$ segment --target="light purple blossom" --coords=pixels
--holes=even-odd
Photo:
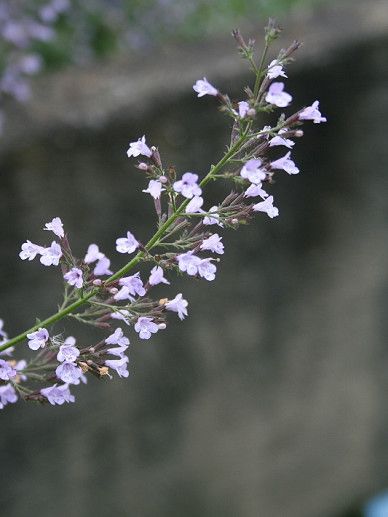
[[[27,334],[29,348],[36,351],[40,348],[44,348],[49,338],[49,334],[46,328],[39,328],[38,330],[32,333]]]
[[[203,221],[202,221],[204,225],[213,225],[215,224],[221,227],[223,227],[223,225],[220,221],[220,217],[218,211],[218,206],[213,206],[208,210],[208,214],[212,214],[213,215],[208,215],[204,217]]]
[[[278,107],[285,107],[290,104],[292,100],[292,96],[284,91],[284,82],[275,82],[270,85],[269,89],[265,98],[266,102],[277,106]]]
[[[127,369],[129,359],[127,358],[129,357],[124,356],[123,358],[117,359],[106,360],[105,365],[110,368],[115,370],[120,377],[122,377],[126,378],[130,375]]]
[[[262,212],[267,213],[267,215],[271,218],[277,217],[279,215],[279,211],[278,208],[274,207],[273,204],[273,196],[269,196],[267,199],[254,205],[253,206],[253,210]]]
[[[326,117],[322,117],[321,113],[319,110],[319,101],[317,100],[310,106],[305,108],[299,115],[299,119],[302,120],[313,120],[314,123],[319,123],[328,121]]]
[[[204,239],[200,247],[203,250],[208,250],[218,254],[224,254],[224,246],[222,242],[221,243],[222,238],[217,233],[210,236],[206,239]]]
[[[143,283],[140,277],[140,273],[138,271],[137,273],[131,276],[126,277],[122,277],[119,281],[119,285],[127,287],[129,289],[129,293],[133,296],[140,295],[138,296],[143,296],[147,293],[143,286]]]
[[[54,241],[53,241],[50,247],[46,248],[41,252],[41,256],[40,261],[43,265],[48,266],[52,265],[57,266],[58,266],[60,259],[62,256],[62,251],[60,245]]]
[[[132,142],[129,144],[129,148],[127,151],[127,156],[130,157],[132,156],[135,157],[142,155],[149,157],[153,156],[152,155],[152,150],[146,145],[145,141],[145,137],[143,134],[143,137],[138,139],[136,142]]]
[[[57,360],[61,362],[67,362],[74,363],[80,354],[79,349],[75,345],[75,339],[70,336],[65,341],[60,347],[57,356]]]
[[[16,376],[17,372],[14,368],[12,368],[8,362],[2,359],[0,359],[0,379],[6,381]]]
[[[136,332],[138,332],[140,338],[143,339],[148,339],[152,336],[151,335],[155,333],[159,330],[159,326],[155,323],[153,322],[152,318],[146,317],[139,317],[134,327]]]
[[[170,283],[164,276],[164,272],[161,266],[156,266],[152,268],[148,282],[151,286],[154,286],[159,284],[162,283],[169,285]]]
[[[130,325],[131,321],[131,317],[129,311],[125,309],[120,309],[110,314],[110,318],[122,321],[128,325]]]
[[[130,254],[132,253],[139,247],[139,243],[135,238],[132,233],[128,231],[127,233],[127,237],[119,238],[116,241],[116,250],[120,253],[126,253]]]
[[[263,198],[261,199],[265,199],[269,195],[262,188],[262,184],[260,183],[258,184],[251,184],[245,192],[243,197],[257,197],[259,196]]]
[[[106,352],[107,353],[121,358],[125,357],[125,352],[128,348],[128,345],[123,345],[116,347],[107,349]]]
[[[38,254],[42,254],[44,250],[44,247],[35,244],[27,240],[26,242],[22,244],[21,248],[21,252],[19,253],[19,257],[23,260],[29,259],[28,260],[30,261],[34,259]]]
[[[45,224],[44,230],[48,230],[53,232],[56,235],[61,238],[65,237],[64,236],[63,224],[60,218],[58,217],[54,217],[51,222]]]
[[[79,379],[82,374],[82,369],[73,362],[65,361],[59,365],[56,369],[56,374],[59,379],[66,383],[71,384],[77,384]]]
[[[93,271],[94,276],[98,276],[111,275],[113,272],[109,269],[110,265],[110,260],[105,256],[103,256],[103,257],[99,259]]]
[[[273,60],[268,66],[267,77],[270,79],[274,79],[280,76],[287,78],[287,76],[284,71],[282,66],[277,60]]]
[[[181,180],[174,182],[173,187],[174,191],[180,194],[186,198],[190,199],[194,196],[201,196],[202,191],[198,184],[197,185],[198,179],[198,175],[190,172],[186,172],[182,177]]]
[[[275,169],[284,170],[289,174],[291,175],[300,173],[299,172],[298,166],[297,168],[295,164],[290,158],[290,156],[291,152],[289,151],[286,155],[273,162],[271,162],[271,168]]]
[[[279,130],[278,134],[269,141],[269,145],[270,147],[277,146],[284,146],[290,149],[296,144],[291,140],[281,136],[283,134],[289,130],[287,128],[283,128]]]
[[[7,384],[3,386],[0,386],[0,409],[2,409],[9,403],[14,403],[17,401],[18,397],[15,389],[11,384]]]
[[[183,298],[181,293],[180,293],[176,295],[176,297],[172,300],[168,301],[165,306],[167,310],[177,313],[180,320],[183,320],[188,314],[187,310],[188,302],[184,299]]]
[[[162,187],[162,183],[158,180],[152,180],[152,178],[149,182],[147,189],[145,189],[141,192],[148,193],[155,199],[159,199],[161,195],[161,192],[166,190]]]
[[[89,264],[99,260],[105,257],[103,253],[99,251],[99,246],[93,243],[89,245],[87,252],[85,256],[84,261],[86,264]]]
[[[40,390],[41,394],[46,397],[51,405],[61,405],[66,402],[68,403],[76,401],[74,397],[70,392],[68,384],[64,384],[59,386],[55,385]]]
[[[191,276],[195,276],[198,272],[198,267],[201,262],[200,258],[193,254],[193,251],[190,251],[183,254],[177,256],[178,265],[179,269],[183,272],[187,272],[187,274]]]
[[[205,77],[201,80],[201,79],[196,81],[196,82],[193,86],[194,91],[198,93],[198,97],[201,97],[205,95],[217,96],[218,95],[218,91],[214,86],[209,83]]]
[[[79,289],[82,288],[83,284],[83,274],[81,269],[74,267],[71,270],[64,275],[64,279],[66,280],[69,285],[74,286]]]
[[[18,373],[19,376],[22,381],[26,381],[27,380],[27,376],[25,374],[19,373],[22,371],[26,368],[27,364],[27,361],[23,359],[17,362],[14,368]]]
[[[242,102],[238,102],[238,105],[239,115],[241,118],[245,118],[250,108],[249,104],[245,101],[240,101]]]
[[[200,277],[204,278],[209,281],[215,280],[216,266],[210,261],[214,260],[210,258],[207,258],[202,260],[201,261],[198,267],[198,273]]]
[[[251,183],[258,184],[262,182],[266,177],[266,172],[260,168],[262,165],[262,161],[259,159],[251,159],[245,163],[240,172],[241,177],[248,179]]]
[[[105,343],[114,345],[115,344],[122,346],[126,346],[126,348],[129,344],[129,339],[125,336],[124,335],[122,330],[120,327],[115,330],[113,334],[109,335],[105,340]]]
[[[186,207],[185,212],[189,214],[194,213],[202,212],[204,211],[200,209],[203,204],[203,198],[199,196],[194,196],[189,202]]]

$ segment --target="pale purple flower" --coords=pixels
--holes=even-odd
[[[122,346],[126,346],[126,348],[129,344],[129,339],[125,336],[124,335],[122,330],[119,326],[114,332],[114,333],[108,336],[105,341],[106,344],[112,344],[112,345],[116,344]]]
[[[290,104],[292,100],[292,96],[282,90],[284,90],[284,82],[275,82],[270,85],[269,89],[265,98],[266,102],[277,106],[278,107],[285,107]]]
[[[74,267],[71,270],[64,275],[64,279],[66,280],[69,285],[74,286],[79,289],[82,288],[83,284],[83,277],[82,270],[78,268]]]
[[[287,127],[279,130],[278,134],[269,141],[269,145],[270,147],[277,146],[284,146],[290,149],[296,144],[291,140],[281,136],[284,133],[288,131]]]
[[[23,359],[17,362],[14,368],[18,373],[19,376],[22,381],[26,381],[27,380],[27,376],[21,373],[19,373],[25,369],[27,365],[27,361]]]
[[[105,256],[103,256],[103,257],[99,259],[93,271],[94,276],[98,276],[111,275],[112,273],[113,272],[109,269],[110,265],[110,260]]]
[[[164,272],[161,266],[156,266],[152,268],[148,282],[151,286],[154,286],[159,284],[162,283],[169,285],[170,283],[164,276]]]
[[[130,254],[134,252],[139,246],[139,243],[135,238],[132,233],[128,231],[127,233],[127,237],[122,238],[118,238],[116,241],[116,250],[120,253],[126,253]]]
[[[302,120],[313,120],[314,123],[319,123],[328,121],[326,117],[322,117],[321,113],[319,110],[319,101],[317,100],[310,106],[305,108],[299,115],[299,119]]]
[[[94,244],[90,244],[88,248],[87,253],[85,256],[84,261],[87,264],[89,264],[104,258],[105,255],[101,252],[100,253],[99,248],[96,244],[92,243]]]
[[[217,96],[218,95],[218,91],[214,86],[209,83],[205,77],[201,80],[197,80],[195,84],[193,86],[194,91],[198,93],[198,97],[201,97],[205,95]]]
[[[38,254],[42,254],[44,250],[44,247],[34,244],[28,240],[26,242],[22,244],[21,249],[22,250],[19,254],[19,256],[22,260],[26,260],[27,259],[30,261],[34,259]]]
[[[45,224],[44,230],[48,230],[53,232],[56,235],[61,238],[65,237],[64,236],[63,224],[60,218],[58,217],[54,217],[51,222]]]
[[[173,187],[174,191],[180,194],[186,198],[190,199],[194,196],[201,196],[202,191],[198,184],[197,185],[198,179],[198,175],[190,172],[186,172],[182,177],[181,180],[174,182]]]
[[[268,66],[267,77],[270,79],[274,79],[280,76],[287,78],[287,76],[284,71],[282,66],[277,60],[273,60]]]
[[[223,227],[223,225],[220,221],[220,217],[218,213],[218,208],[217,206],[213,206],[208,210],[208,214],[212,214],[213,215],[208,215],[204,217],[202,221],[204,225],[210,225],[217,224],[218,226]]]
[[[204,239],[200,247],[203,250],[208,250],[218,254],[224,254],[224,246],[222,242],[221,243],[222,238],[217,233],[212,235],[206,239]]]
[[[39,328],[38,330],[32,333],[27,334],[29,348],[33,350],[37,350],[40,348],[44,348],[49,338],[49,334],[46,328]]]
[[[194,196],[189,202],[186,207],[185,212],[189,214],[194,213],[202,212],[204,211],[200,209],[203,204],[203,198],[199,196]]]
[[[238,103],[239,116],[242,118],[245,118],[250,108],[249,104],[245,101],[242,101]]]
[[[143,283],[140,277],[140,273],[138,272],[131,276],[126,277],[122,277],[119,281],[119,285],[123,286],[127,288],[130,295],[133,297],[137,295],[142,296],[146,295],[146,291],[143,286]]]
[[[245,192],[243,197],[256,197],[260,196],[263,200],[264,199],[269,196],[268,195],[262,188],[262,184],[261,183],[257,184],[251,184]]]
[[[216,267],[212,262],[212,258],[208,258],[201,260],[201,261],[198,267],[198,273],[200,277],[204,278],[209,281],[211,281],[215,279]]]
[[[76,401],[74,397],[70,392],[68,384],[64,384],[59,386],[55,385],[40,390],[41,394],[46,397],[51,405],[61,405],[66,402],[68,403]]]
[[[295,164],[290,158],[290,156],[291,152],[289,151],[286,155],[277,160],[273,162],[271,162],[271,168],[275,169],[284,170],[291,175],[300,173],[299,172],[298,166],[297,168]]]
[[[79,349],[75,345],[75,339],[70,336],[60,347],[57,356],[57,360],[61,362],[67,362],[74,363],[80,354]]]
[[[251,159],[245,163],[240,172],[241,177],[248,179],[251,183],[258,184],[262,182],[266,177],[266,172],[260,168],[262,165],[262,161],[259,159]]]
[[[253,206],[253,210],[262,212],[267,213],[267,215],[271,218],[277,217],[279,215],[279,211],[278,208],[274,207],[273,204],[273,196],[269,196],[267,199],[254,205]]]
[[[121,358],[125,357],[125,352],[128,348],[128,345],[123,345],[116,347],[107,349],[106,352],[107,353]]]
[[[105,365],[110,368],[115,370],[120,377],[128,378],[129,374],[129,373],[127,369],[129,359],[127,359],[129,358],[125,356],[119,359],[105,360]]]
[[[187,309],[188,303],[185,299],[184,300],[181,293],[180,293],[176,295],[176,297],[172,300],[168,301],[165,306],[167,310],[169,310],[177,313],[179,318],[182,320],[188,315]]]
[[[158,325],[157,324],[153,322],[152,318],[146,317],[139,317],[134,327],[136,332],[138,332],[140,338],[143,339],[148,339],[150,338],[152,334],[156,333],[159,329]]]
[[[12,368],[8,362],[2,359],[0,359],[0,379],[4,381],[5,381],[9,380],[17,375],[17,371],[13,368]]]
[[[62,251],[60,245],[54,241],[53,241],[50,247],[46,248],[45,247],[41,253],[41,256],[40,261],[43,265],[48,266],[53,265],[58,266],[60,258],[62,257]]]
[[[146,145],[145,141],[145,137],[143,134],[143,137],[138,139],[136,142],[132,142],[129,144],[129,148],[127,151],[127,156],[130,157],[132,156],[135,157],[142,155],[149,157],[153,156],[152,155],[152,150]]]
[[[147,189],[146,189],[141,192],[148,193],[155,199],[155,200],[160,198],[161,194],[161,192],[166,190],[162,187],[162,183],[158,180],[152,180],[152,178],[149,182]]]
[[[118,301],[129,300],[133,301],[135,299],[130,295],[129,288],[125,286],[123,286],[118,292],[114,294],[114,300]]]
[[[125,309],[120,309],[110,314],[110,318],[122,321],[128,325],[130,325],[131,321],[131,317],[129,311]]]
[[[198,267],[201,262],[200,258],[193,254],[193,251],[190,251],[183,254],[177,256],[178,265],[179,269],[183,272],[187,272],[187,274],[191,276],[195,276],[198,272]]]
[[[56,369],[56,374],[59,379],[66,383],[71,384],[76,384],[82,374],[82,369],[73,362],[65,361],[59,365]]]
[[[18,397],[15,389],[11,384],[7,384],[3,386],[0,386],[0,409],[2,409],[9,403],[14,403],[17,401]]]

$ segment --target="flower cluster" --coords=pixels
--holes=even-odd
[[[152,198],[157,220],[157,232],[144,244],[129,230],[115,241],[117,256],[130,255],[129,262],[115,272],[110,270],[111,262],[95,243],[89,244],[84,258],[74,257],[61,219],[56,217],[44,225],[44,230],[51,232],[58,238],[46,246],[28,241],[22,244],[20,259],[32,261],[37,257],[43,266],[58,266],[64,281],[64,299],[58,312],[9,341],[0,319],[0,408],[21,398],[58,405],[74,401],[72,387],[87,382],[87,375],[110,378],[115,374],[124,378],[129,377],[129,339],[119,324],[125,327],[127,333],[133,329],[139,340],[147,340],[167,326],[168,314],[172,312],[182,321],[188,314],[188,302],[182,293],[167,294],[173,272],[209,282],[215,280],[218,265],[225,250],[222,231],[249,222],[259,211],[272,219],[280,215],[270,191],[274,176],[282,171],[290,175],[298,175],[299,169],[290,156],[296,140],[304,135],[300,127],[308,119],[318,124],[327,120],[320,114],[318,101],[287,116],[282,112],[273,126],[257,127],[256,114],[290,106],[292,98],[278,78],[287,78],[284,67],[290,62],[290,56],[299,46],[295,43],[283,51],[265,67],[255,65],[252,42],[247,45],[239,32],[233,34],[239,44],[240,51],[255,71],[255,82],[253,90],[246,87],[247,97],[237,102],[232,101],[204,78],[197,81],[192,88],[199,96],[209,95],[217,98],[225,114],[233,120],[231,143],[225,155],[206,173],[188,171],[178,176],[174,167],[164,168],[158,148],[148,144],[145,135],[130,143],[126,156],[139,159],[136,165],[149,184],[141,191]],[[53,323],[66,317],[104,330],[109,334],[97,343],[79,345],[73,336],[54,335]],[[207,208],[204,191],[208,181],[221,179],[232,185],[230,193],[216,205]],[[24,341],[33,353],[31,360],[15,361],[12,357],[13,346]],[[266,32],[267,45],[278,33],[277,27],[271,22]],[[285,154],[278,151],[282,147],[287,148]],[[163,298],[157,292],[163,289]]]

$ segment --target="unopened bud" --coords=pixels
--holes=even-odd
[[[146,171],[148,170],[148,165],[146,163],[142,162],[140,162],[137,166],[137,168],[141,170]]]
[[[158,327],[161,331],[162,330],[166,329],[166,324],[164,323],[160,323],[159,325],[158,323]]]
[[[102,280],[100,279],[96,279],[93,281],[93,285],[96,286],[101,286],[102,284]]]
[[[254,117],[256,114],[256,110],[254,108],[250,108],[249,110],[248,108],[247,115],[250,117]]]
[[[90,347],[89,349],[90,353],[94,354],[93,353],[95,352],[95,348],[94,347]]]
[[[231,224],[235,225],[238,224],[239,220],[237,218],[234,218],[231,220]]]
[[[167,179],[165,176],[161,176],[160,175],[159,180],[162,184],[166,184],[168,180]]]
[[[114,295],[118,293],[118,289],[114,287],[109,289],[109,293]]]
[[[297,131],[296,129],[294,136],[297,137],[302,137],[304,134],[303,130],[298,129]]]

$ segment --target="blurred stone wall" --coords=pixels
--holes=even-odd
[[[388,260],[387,231],[388,96],[387,35],[359,30],[361,39],[309,58],[308,41],[288,84],[298,106],[319,98],[330,123],[324,126],[309,126],[293,154],[302,172],[298,177],[281,176],[273,189],[281,214],[273,222],[263,216],[250,226],[225,235],[226,252],[214,284],[180,278],[169,292],[182,292],[189,301],[189,318],[182,323],[172,318],[168,329],[148,342],[140,342],[132,335],[130,379],[90,383],[76,391],[77,404],[56,408],[20,404],[1,413],[0,465],[3,483],[0,498],[1,512],[10,517],[38,514],[42,517],[61,516],[218,517],[339,517],[365,497],[388,485],[387,350]],[[196,99],[191,93],[147,96],[148,81],[137,112],[132,101],[123,109],[103,110],[105,115],[89,124],[49,116],[54,104],[47,103],[45,113],[34,107],[27,108],[24,130],[20,124],[23,113],[19,107],[9,139],[4,141],[0,158],[1,314],[12,334],[31,324],[33,316],[50,314],[57,303],[61,285],[54,272],[16,259],[21,241],[42,241],[42,224],[59,214],[65,222],[74,249],[82,256],[90,242],[98,242],[106,253],[113,256],[114,239],[130,227],[144,241],[153,229],[152,211],[141,192],[141,175],[124,156],[128,141],[144,134],[160,147],[166,162],[176,164],[180,171],[193,170],[203,174],[222,152],[229,131],[211,99]],[[226,66],[216,74],[220,87],[236,96],[249,77],[236,78],[238,69]],[[187,82],[213,72],[197,59],[187,73]],[[47,99],[55,99],[64,82],[49,77]],[[93,339],[90,329],[74,326],[74,333],[87,344]],[[69,76],[68,81],[87,93],[88,84]],[[73,104],[70,87],[60,106]],[[323,11],[318,25],[330,16]],[[36,132],[30,125],[36,115]],[[135,72],[141,82],[141,68]]]

